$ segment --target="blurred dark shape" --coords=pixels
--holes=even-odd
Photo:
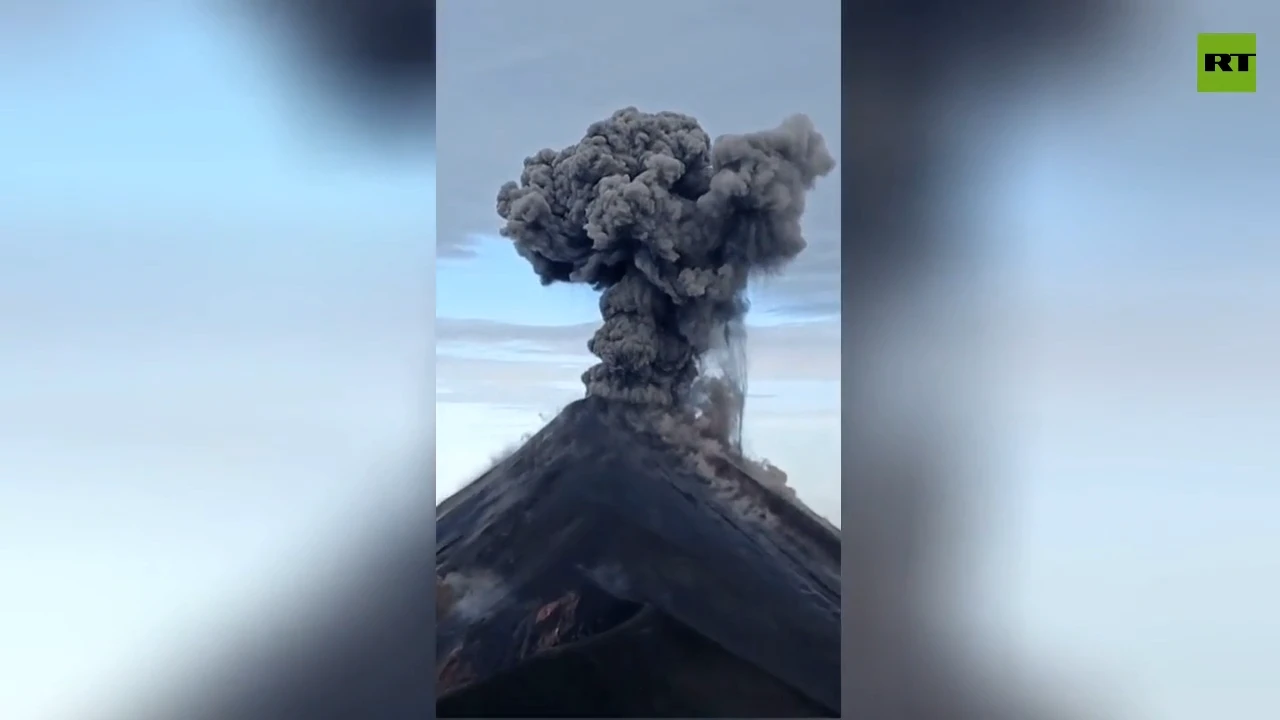
[[[443,717],[601,716],[606,717],[814,717],[840,714],[840,537],[830,525],[756,481],[727,455],[688,450],[672,443],[644,409],[594,396],[574,402],[513,454],[437,508],[437,573],[450,592],[437,633],[437,715]]]
[[[298,54],[297,68],[305,79],[314,83],[336,110],[379,132],[434,137],[435,105],[435,0],[367,0],[359,3],[340,0],[258,0],[250,5],[251,11],[270,25],[271,30],[289,39]]]
[[[965,152],[1003,119],[1004,106],[1036,81],[1060,82],[1059,66],[1081,66],[1097,59],[1106,40],[1112,40],[1128,4],[1098,0],[851,0],[842,5],[844,107],[842,225],[843,390],[842,473],[846,596],[843,715],[882,720],[985,720],[1042,718],[1049,709],[1025,704],[1021,682],[1009,677],[1000,686],[985,682],[935,634],[937,610],[953,596],[945,583],[964,571],[955,556],[962,503],[978,492],[942,449],[961,429],[938,423],[951,412],[922,413],[936,425],[914,428],[911,442],[888,446],[883,441],[885,389],[875,367],[903,368],[894,375],[903,388],[947,386],[948,380],[932,375],[938,368],[893,356],[885,337],[929,333],[942,318],[986,291],[966,266],[974,250],[973,238],[948,222],[947,210],[971,201],[964,171]],[[940,278],[964,294],[938,292]],[[970,423],[973,409],[965,407],[958,416]]]
[[[366,2],[348,2],[340,0],[276,0],[285,4],[299,20],[320,62],[327,68],[348,76],[352,82],[373,84],[394,90],[400,88],[416,90],[434,86],[435,60],[435,0],[370,0]]]
[[[884,285],[899,283],[904,272],[913,274],[928,268],[938,253],[963,251],[964,239],[928,224],[938,216],[938,201],[957,188],[937,185],[945,178],[941,172],[965,129],[955,123],[955,104],[989,93],[992,119],[1000,112],[1000,102],[1021,91],[1045,67],[1093,60],[1101,42],[1111,37],[1127,3],[1100,0],[981,0],[956,4],[944,0],[853,0],[842,7],[843,78],[846,100],[843,171],[850,174],[844,185],[842,232],[846,266],[855,274],[841,285],[847,294],[878,293]],[[845,311],[861,312],[872,305],[855,301]]]

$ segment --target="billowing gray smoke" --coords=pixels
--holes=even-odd
[[[601,361],[583,375],[588,394],[664,409],[692,405],[710,351],[732,360],[720,368],[729,378],[740,414],[745,379],[740,347],[723,347],[740,343],[749,275],[778,270],[806,247],[800,225],[807,191],[836,165],[822,138],[805,115],[791,116],[776,129],[743,135],[725,135],[713,142],[693,117],[668,111],[650,115],[629,107],[590,127],[583,141],[558,152],[546,148],[526,160],[519,184],[507,182],[498,193],[498,213],[507,223],[502,230],[544,282],[581,282],[602,291],[600,307],[604,321],[588,346]],[[737,420],[724,420],[731,434],[737,433]]]

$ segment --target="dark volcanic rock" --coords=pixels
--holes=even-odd
[[[729,456],[705,457],[700,473],[677,447],[644,429],[626,407],[591,397],[572,404],[515,453],[437,508],[437,572],[452,597],[437,627],[438,716],[837,716],[840,702],[840,544],[835,529],[803,508],[757,483]]]

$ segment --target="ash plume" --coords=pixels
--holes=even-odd
[[[628,107],[589,127],[583,141],[559,151],[545,149],[526,159],[519,183],[509,182],[498,193],[497,210],[506,223],[501,232],[531,264],[544,285],[556,282],[585,283],[601,291],[600,310],[604,321],[587,346],[601,361],[582,375],[587,394],[660,411],[692,410],[710,405],[720,417],[709,419],[731,443],[738,433],[745,386],[742,319],[749,308],[745,293],[751,274],[778,271],[806,247],[800,225],[807,190],[836,166],[823,138],[805,115],[793,115],[773,130],[711,138],[693,117],[673,112],[646,113]]]

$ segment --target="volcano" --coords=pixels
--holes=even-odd
[[[572,403],[509,457],[437,507],[436,569],[440,584],[437,641],[437,714],[441,717],[593,716],[773,717],[838,716],[840,696],[840,541],[837,529],[794,500],[753,476],[750,463],[730,452],[692,451],[667,438],[646,413],[620,402],[590,396]]]

